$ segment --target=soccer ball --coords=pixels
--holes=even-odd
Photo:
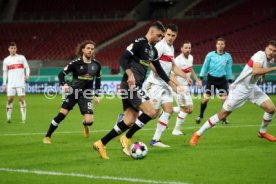
[[[132,144],[130,148],[130,154],[132,158],[139,160],[145,158],[148,152],[147,146],[142,142],[136,142]]]

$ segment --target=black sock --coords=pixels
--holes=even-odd
[[[55,126],[51,123],[47,132],[46,137],[51,137],[52,133],[55,131],[58,126]]]
[[[139,125],[135,123],[129,130],[126,135],[126,137],[130,139],[135,133],[136,132],[139,130],[152,119],[151,117],[144,113],[142,113],[137,119],[139,120],[141,124]]]
[[[205,110],[207,106],[207,103],[201,103],[200,111],[200,115],[198,115],[202,118],[203,118]]]
[[[117,124],[117,128],[120,129],[116,131],[115,128],[114,128],[101,139],[101,140],[103,144],[104,145],[105,145],[111,140],[127,130],[128,129],[130,128],[125,124],[123,120],[121,121]]]
[[[46,135],[46,137],[51,137],[52,133],[55,131],[59,124],[65,117],[66,116],[62,113],[59,113],[54,119],[50,125]],[[52,124],[55,123],[55,125]]]

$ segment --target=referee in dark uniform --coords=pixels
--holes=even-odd
[[[73,61],[68,64],[59,75],[59,80],[65,92],[69,93],[65,100],[63,102],[60,111],[56,117],[52,121],[49,127],[48,131],[43,140],[43,143],[47,144],[51,144],[51,136],[56,129],[60,123],[73,108],[77,102],[81,113],[84,117],[83,125],[84,127],[84,136],[87,137],[89,136],[89,128],[93,123],[93,109],[91,100],[95,94],[94,100],[97,105],[99,103],[98,94],[101,84],[101,65],[94,59],[95,51],[95,43],[90,40],[86,40],[78,45],[77,49],[77,53],[80,57]],[[69,86],[65,81],[65,76],[72,72],[73,78],[72,84]],[[95,89],[92,87],[95,80]]]
[[[94,149],[98,151],[101,158],[105,159],[109,159],[106,153],[105,145],[111,140],[123,132],[129,129],[126,135],[122,136],[120,140],[125,154],[129,155],[129,147],[131,143],[130,139],[134,133],[140,129],[148,122],[152,119],[156,118],[155,111],[150,103],[149,99],[145,93],[142,89],[142,85],[145,80],[147,69],[150,67],[157,72],[160,77],[165,81],[176,91],[176,87],[174,83],[170,80],[162,68],[159,62],[158,58],[158,54],[154,44],[160,41],[165,31],[163,24],[158,21],[153,23],[152,23],[145,37],[138,38],[129,45],[126,50],[122,55],[120,59],[120,65],[124,70],[125,72],[121,82],[121,93],[124,112],[124,118],[115,125],[114,128],[101,139],[97,141],[93,144]],[[139,109],[144,113],[138,116]]]

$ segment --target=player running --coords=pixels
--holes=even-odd
[[[236,109],[241,106],[248,100],[262,108],[265,112],[263,118],[258,134],[258,138],[264,138],[272,142],[276,142],[276,137],[273,136],[267,133],[266,129],[271,122],[275,111],[275,107],[273,103],[269,97],[257,86],[257,81],[263,77],[267,73],[276,70],[276,67],[271,67],[271,65],[274,61],[274,57],[276,56],[276,40],[270,40],[267,44],[265,51],[259,51],[253,55],[239,76],[235,81],[230,87],[230,92],[226,100],[223,105],[223,107],[219,113],[214,115],[208,119],[198,131],[194,133],[190,141],[190,145],[196,145],[199,139],[207,129],[213,127],[216,123],[230,115],[232,111]]]
[[[57,116],[53,119],[45,136],[42,142],[46,144],[51,144],[51,136],[56,129],[60,123],[68,114],[72,110],[76,103],[78,103],[81,113],[84,117],[83,125],[85,130],[83,131],[84,137],[89,137],[89,128],[93,123],[93,109],[91,100],[93,96],[92,92],[94,79],[95,81],[95,95],[94,99],[96,104],[100,102],[98,97],[98,93],[100,89],[101,83],[101,64],[94,59],[95,51],[95,43],[90,40],[86,40],[78,45],[76,52],[79,58],[69,63],[63,70],[59,75],[59,80],[65,92],[69,93],[62,105],[60,111]],[[73,76],[73,80],[70,86],[65,82],[65,76],[72,72]]]
[[[102,138],[93,144],[94,149],[97,150],[101,158],[105,159],[109,159],[106,153],[106,144],[111,140],[127,130],[130,129],[125,135],[120,138],[124,153],[128,155],[131,153],[129,149],[131,142],[131,138],[135,132],[139,130],[148,122],[156,117],[156,114],[148,98],[142,88],[142,84],[144,83],[148,67],[151,66],[152,69],[154,66],[159,76],[176,91],[176,87],[166,74],[159,63],[158,54],[154,44],[160,41],[165,31],[163,24],[158,21],[153,23],[152,23],[145,37],[138,38],[130,44],[120,58],[120,65],[125,72],[121,82],[121,91],[124,114],[123,119],[115,125],[113,129]],[[140,115],[138,114],[139,110],[143,111]]]

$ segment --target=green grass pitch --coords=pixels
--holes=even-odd
[[[123,184],[128,183],[217,183],[275,183],[276,179],[275,169],[276,165],[276,144],[258,138],[257,134],[263,114],[262,110],[249,102],[237,110],[229,117],[230,125],[224,126],[219,123],[216,127],[206,132],[200,140],[198,146],[194,147],[189,146],[188,142],[193,132],[199,128],[195,123],[195,119],[198,114],[200,100],[194,100],[195,111],[186,120],[185,124],[182,128],[186,134],[185,136],[172,136],[171,133],[175,123],[176,114],[172,116],[169,127],[162,137],[162,141],[172,147],[164,149],[150,148],[149,143],[156,128],[156,120],[151,121],[133,137],[132,141],[138,140],[148,144],[149,151],[146,158],[138,161],[124,155],[120,147],[119,138],[115,139],[108,144],[107,150],[110,160],[100,160],[98,153],[92,149],[92,144],[108,132],[113,126],[118,114],[122,111],[121,101],[117,99],[111,100],[103,99],[100,105],[95,107],[95,113],[94,124],[91,128],[90,138],[84,138],[82,134],[82,118],[77,105],[52,136],[52,145],[46,145],[42,143],[42,139],[45,134],[52,119],[58,112],[62,101],[59,96],[53,100],[48,100],[42,95],[34,95],[28,94],[26,98],[27,106],[27,124],[20,123],[21,116],[17,99],[15,100],[11,124],[7,124],[5,112],[6,96],[1,93],[0,100],[0,184],[17,184],[22,183],[35,184],[64,183],[68,184],[83,183],[98,183],[102,184],[109,183]],[[220,101],[216,99],[209,102],[206,112],[205,119],[217,112],[221,106]],[[268,131],[276,136],[276,118],[274,118]],[[271,96],[272,100],[276,103],[276,96]]]

